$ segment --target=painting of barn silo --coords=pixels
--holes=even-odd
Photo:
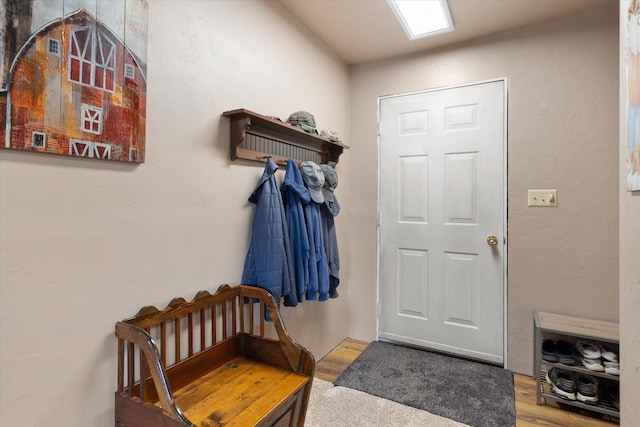
[[[139,163],[145,162],[146,108],[147,0],[1,0],[0,27],[0,146],[9,149]]]

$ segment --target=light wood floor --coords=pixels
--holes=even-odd
[[[530,377],[514,373],[516,418],[516,427],[525,427],[541,426],[552,427],[612,427],[618,425],[618,420],[607,421],[599,414],[586,411],[580,412],[571,408],[568,410],[558,407],[554,401],[546,405],[537,406],[536,401],[536,381]],[[317,363],[315,376],[325,381],[334,382],[337,378],[360,354],[367,347],[368,342],[347,338]]]

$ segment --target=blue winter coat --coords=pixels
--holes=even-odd
[[[295,292],[291,292],[292,288],[291,279],[292,277],[289,240],[282,198],[275,177],[275,172],[279,167],[269,158],[260,181],[248,200],[256,205],[252,226],[249,249],[245,261],[242,279],[243,284],[258,286],[270,292],[279,305],[281,298],[285,297],[285,305],[295,305],[295,301],[291,301],[289,297],[291,294],[295,298]]]
[[[310,248],[303,208],[303,205],[307,205],[310,201],[310,195],[308,190],[305,186],[299,169],[294,159],[288,159],[286,172],[281,188],[287,222],[290,245],[292,252],[293,269],[294,273],[293,287],[296,291],[297,301],[300,302],[304,301],[305,295],[309,280],[309,269],[308,265]]]
[[[328,299],[329,287],[329,276],[328,265],[325,252],[320,210],[320,206],[316,203],[312,201],[304,208],[310,247],[309,270],[309,283],[306,294],[308,300],[316,300],[325,301]]]

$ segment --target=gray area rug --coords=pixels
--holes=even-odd
[[[339,377],[335,382],[336,386],[347,387],[413,407],[475,427],[515,427],[515,399],[512,373],[500,367],[383,342],[372,342],[364,351]]]

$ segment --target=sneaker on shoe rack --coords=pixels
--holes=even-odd
[[[589,341],[582,340],[578,340],[576,344],[576,348],[583,358],[590,359],[599,359],[601,356],[601,352],[597,344]]]
[[[600,360],[601,359],[596,359],[582,358],[581,361],[583,366],[592,371],[604,372],[606,370],[605,369]]]
[[[558,362],[558,355],[555,341],[550,339],[546,339],[542,341],[542,356],[543,360],[551,362]]]
[[[575,352],[575,348],[572,344],[567,341],[563,340],[559,340],[556,344],[556,346],[559,362],[566,365],[572,366],[576,364]]]
[[[582,402],[589,403],[597,403],[598,399],[598,380],[592,376],[587,374],[579,373],[575,373],[576,391],[576,399]]]
[[[553,367],[546,373],[546,380],[552,387],[552,392],[562,398],[570,400],[576,400],[576,384],[573,372],[559,368]]]
[[[596,342],[597,346],[598,346],[601,353],[601,357],[605,360],[611,362],[618,362],[618,357],[612,346],[607,343],[600,342]]]
[[[615,362],[607,361],[606,360],[602,363],[604,363],[604,372],[613,375],[620,375],[620,367],[619,363]]]

